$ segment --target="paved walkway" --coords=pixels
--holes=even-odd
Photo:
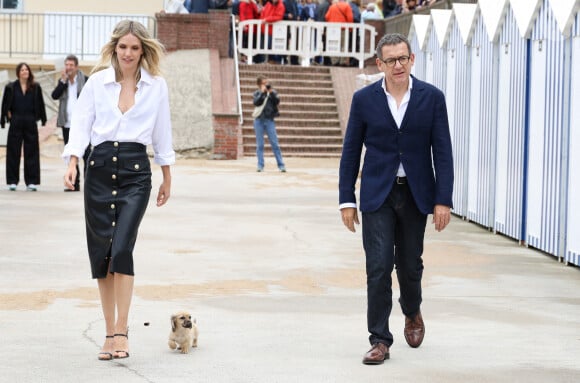
[[[426,240],[423,313],[426,323],[426,339],[419,349],[408,348],[402,335],[403,319],[399,306],[394,306],[391,322],[395,337],[390,360],[380,366],[363,366],[360,360],[367,349],[365,279],[360,230],[354,235],[342,227],[337,208],[337,160],[287,159],[288,174],[277,173],[272,159],[268,159],[265,173],[256,173],[253,157],[238,161],[180,160],[173,169],[173,194],[167,206],[158,208],[151,204],[142,225],[136,252],[136,286],[130,321],[131,358],[122,361],[102,362],[95,360],[105,333],[95,282],[91,280],[85,246],[81,193],[62,193],[63,165],[58,157],[59,142],[43,146],[41,190],[37,193],[0,190],[0,382],[178,382],[365,382],[580,382],[580,271],[543,254],[456,218],[444,233],[436,233],[429,224]],[[166,345],[171,313],[183,309],[193,312],[200,329],[199,347],[186,356],[170,351]],[[4,156],[0,151],[0,172],[4,181]],[[159,184],[160,172],[154,172],[154,191]]]

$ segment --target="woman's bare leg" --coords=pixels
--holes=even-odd
[[[106,329],[106,335],[111,337],[115,332],[115,290],[113,274],[109,273],[106,278],[98,279],[98,284],[103,314],[105,319]],[[101,352],[111,353],[113,356],[114,348],[114,343],[112,338],[106,338],[101,350]],[[107,359],[106,354],[100,354],[99,359]]]
[[[114,291],[117,313],[117,320],[114,329],[114,334],[127,334],[128,326],[128,316],[133,292],[134,280],[134,276],[118,273],[114,273]],[[125,351],[116,353],[118,357],[128,356],[128,338],[121,336],[114,337],[115,351]]]

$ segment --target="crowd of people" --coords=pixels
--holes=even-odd
[[[342,15],[341,22],[361,22],[370,19],[384,19],[404,13],[413,12],[422,8],[429,6],[440,0],[378,0],[372,2],[356,0],[283,0],[280,2],[284,9],[282,18],[272,21],[287,20],[307,21],[309,20],[325,22],[333,18],[331,8],[345,8],[339,3],[343,2],[348,4],[351,10],[352,16],[352,20],[348,20],[349,16],[346,12]],[[251,19],[264,19],[262,12],[269,3],[277,4],[276,0],[236,0],[231,3],[232,13],[238,17],[240,21]],[[366,12],[367,18],[363,17]]]
[[[260,32],[266,35],[263,44],[271,49],[272,43],[272,26],[264,24],[285,20],[290,21],[309,21],[347,23],[363,23],[369,20],[379,20],[414,11],[431,5],[440,0],[378,0],[371,2],[356,0],[234,0],[231,4],[232,13],[238,21],[255,20],[264,20]],[[358,66],[358,61],[347,58],[325,58],[319,57],[312,63],[317,64],[343,66]],[[284,62],[284,58],[279,55],[271,55],[267,57],[263,55],[258,55],[252,59],[254,63],[262,63],[267,61],[272,64],[280,64]],[[250,27],[246,25],[243,31],[243,46],[248,46],[248,39],[253,35],[255,41],[256,29],[250,34]],[[298,65],[298,56],[291,56],[287,58],[287,62],[293,65]],[[257,43],[253,40],[252,44],[257,48]],[[243,56],[242,61],[247,60]]]

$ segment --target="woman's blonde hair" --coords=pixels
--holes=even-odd
[[[112,33],[110,41],[101,48],[101,55],[100,60],[97,65],[93,68],[91,74],[99,71],[111,66],[115,69],[116,79],[119,82],[122,78],[122,74],[120,70],[119,63],[115,49],[120,39],[128,34],[132,34],[140,40],[143,52],[139,65],[145,69],[152,75],[161,75],[160,61],[164,54],[164,46],[156,39],[152,38],[145,26],[137,21],[127,20],[121,20],[115,27]],[[137,71],[137,80],[140,80],[140,71]]]

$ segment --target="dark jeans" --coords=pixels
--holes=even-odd
[[[400,288],[400,297],[399,302],[403,312],[407,316],[414,316],[419,310],[422,299],[421,295],[421,281],[423,269],[422,254],[425,229],[427,216],[421,213],[416,206],[413,197],[407,184],[400,185],[395,182],[393,188],[384,204],[376,211],[362,214],[363,244],[366,255],[367,289],[368,308],[367,313],[367,321],[370,343],[383,343],[389,346],[393,343],[393,336],[389,329],[389,318],[392,307],[392,281],[391,274],[395,264]]]
[[[39,144],[38,128],[34,117],[28,116],[13,116],[10,125],[7,138],[6,153],[6,180],[8,185],[19,183],[20,162],[22,150],[24,148],[24,178],[26,186],[31,184],[40,185],[40,167]]]

